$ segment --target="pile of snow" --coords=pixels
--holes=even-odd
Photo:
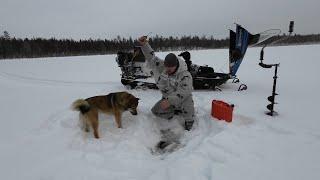
[[[317,76],[320,63],[320,45],[309,45],[307,46],[272,47],[265,49],[265,63],[280,63],[277,91],[280,95],[275,98],[278,103],[274,108],[280,115],[273,117],[265,115],[266,105],[269,103],[266,98],[271,95],[274,70],[261,68],[258,64],[259,48],[249,48],[238,73],[240,80],[248,86],[248,90],[240,92],[236,91],[239,85],[230,82],[222,86],[223,91],[200,90],[193,92],[198,123],[192,131],[184,134],[182,141],[185,146],[170,154],[153,156],[149,150],[159,141],[159,134],[150,109],[159,99],[161,95],[157,90],[127,90],[120,82],[120,71],[114,59],[116,55],[97,56],[6,60],[0,61],[0,100],[1,104],[0,149],[0,166],[2,179],[66,180],[73,179],[179,179],[207,179],[250,179],[254,180],[287,179],[319,179],[320,161],[320,123],[318,115],[320,96],[317,91],[320,87]],[[123,129],[117,129],[113,117],[101,115],[100,133],[102,139],[96,140],[91,133],[85,135],[78,126],[78,113],[70,110],[70,105],[76,99],[125,90],[141,99],[138,110],[138,116],[133,116],[127,111],[123,116]],[[217,72],[228,72],[228,49],[208,50],[191,51],[192,61],[197,64],[213,66]],[[212,99],[222,100],[235,104],[233,123],[227,123],[210,117]],[[156,53],[160,57],[164,57],[168,52]]]

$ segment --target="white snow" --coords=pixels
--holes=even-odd
[[[128,91],[141,99],[139,106],[138,116],[133,116],[127,112],[123,115],[123,129],[116,128],[113,117],[101,115],[100,133],[101,139],[95,140],[92,134],[83,134],[78,125],[78,114],[68,109],[74,100],[127,89],[120,83],[120,71],[115,61],[115,55],[97,56],[6,60],[0,61],[0,113],[1,117],[0,134],[0,178],[8,180],[39,180],[102,179],[106,180],[127,179],[136,180],[157,179],[188,180],[186,179],[209,180],[213,179],[222,180],[242,179],[251,180],[283,180],[320,179],[320,121],[318,115],[320,96],[319,91],[320,85],[318,77],[320,62],[320,45],[304,45],[306,46],[269,47],[265,49],[265,63],[280,63],[278,74],[276,103],[275,109],[280,115],[273,117],[264,115],[268,102],[266,98],[271,95],[274,69],[263,69],[258,65],[260,48],[249,48],[238,73],[241,82],[247,84],[248,90],[240,92],[236,91],[239,85],[229,82],[222,87],[223,91],[198,90],[193,92],[197,117],[199,122],[191,132],[186,132],[182,139],[185,144],[183,148],[164,156],[151,154],[150,150],[160,138],[150,109],[161,96],[157,90],[127,90]],[[191,51],[192,61],[198,65],[206,64],[214,67],[217,72],[227,72],[228,49]],[[210,117],[212,99],[221,100],[235,104],[233,123],[227,123]],[[156,53],[160,57],[164,57],[168,52]]]

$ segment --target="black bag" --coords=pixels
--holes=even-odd
[[[209,78],[213,76],[214,75],[215,75],[214,69],[212,67],[204,66],[200,66],[198,69],[197,73],[196,74],[197,77],[207,77]]]

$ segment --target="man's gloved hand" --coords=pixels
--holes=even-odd
[[[194,123],[194,121],[185,121],[185,130],[186,130],[190,131]]]
[[[143,46],[148,42],[148,37],[146,36],[142,36],[138,38],[138,41],[142,47]]]

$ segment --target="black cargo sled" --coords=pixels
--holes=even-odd
[[[215,72],[213,67],[205,66],[200,66],[192,63],[190,53],[187,51],[183,52],[178,55],[184,59],[193,78],[193,83],[194,89],[220,89],[219,86],[225,83],[230,80],[235,83],[239,82],[239,80],[236,76],[237,71],[243,59],[247,49],[248,45],[253,44],[258,42],[260,36],[259,34],[253,35],[251,34],[245,29],[238,24],[236,27],[236,32],[230,30],[229,57],[229,73],[223,73]],[[121,80],[122,84],[132,89],[158,89],[154,82],[153,75],[151,70],[145,67],[145,58],[140,48],[137,45],[132,52],[125,52],[119,51],[117,54],[116,61],[122,72],[121,76]],[[240,85],[238,90],[246,89],[246,85]]]

